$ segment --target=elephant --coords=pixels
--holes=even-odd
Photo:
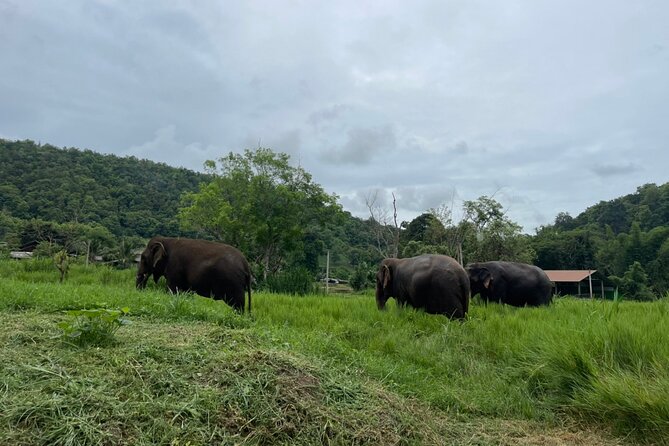
[[[248,291],[248,311],[251,312],[251,269],[244,255],[235,247],[225,244],[211,241],[183,238],[153,237],[148,243],[141,255],[136,278],[136,287],[143,290],[151,273],[155,282],[163,275],[171,292],[184,291],[193,291],[202,296],[224,301],[238,311],[244,312],[245,291]]]
[[[518,307],[547,305],[551,303],[552,297],[552,284],[545,272],[537,266],[522,263],[502,261],[491,261],[487,262],[467,264],[466,268],[470,281],[472,296],[479,294],[486,303],[490,301],[507,304]]]
[[[470,283],[466,271],[455,259],[445,255],[425,255],[402,259],[392,258],[386,258],[381,262],[376,278],[376,300],[378,309],[383,310],[388,299],[393,296],[400,307],[408,305],[417,308],[421,308],[431,314],[442,314],[454,319],[461,319],[465,317],[468,310],[470,294]]]

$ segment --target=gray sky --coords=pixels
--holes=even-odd
[[[458,203],[493,194],[512,218],[532,234],[535,227],[552,222],[559,211],[576,215],[597,202],[634,192],[640,184],[669,182],[669,3],[665,0],[520,0],[490,1],[462,0],[412,1],[232,1],[0,0],[0,136],[144,158],[201,171],[205,160],[259,145],[290,154],[294,164],[300,163],[328,193],[337,193],[345,210],[366,218],[365,198],[377,190],[380,203],[387,203],[392,191],[397,196],[400,219],[409,220],[440,203]]]

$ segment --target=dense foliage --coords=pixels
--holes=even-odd
[[[592,206],[575,218],[565,213],[558,214],[554,224],[539,228],[532,240],[532,246],[536,253],[536,264],[545,269],[597,269],[615,285],[620,286],[627,297],[645,300],[654,295],[661,295],[669,291],[669,183],[660,186],[649,184],[639,187],[635,193]],[[637,286],[624,285],[623,277],[632,278],[640,282]]]
[[[0,139],[0,210],[6,220],[8,216],[22,220],[38,219],[58,223],[69,222],[100,225],[116,236],[129,236],[150,237],[156,234],[175,236],[182,233],[177,218],[177,211],[181,194],[187,191],[195,191],[201,182],[208,179],[206,175],[133,157],[120,157],[113,155],[102,155],[88,150],[60,149],[50,145],[37,144],[31,141],[9,141]]]
[[[507,260],[534,263],[545,269],[597,269],[610,287],[617,286],[625,297],[646,300],[669,291],[669,184],[640,186],[636,193],[594,205],[575,218],[559,212],[553,224],[539,228],[534,236],[523,234],[520,226],[509,219],[500,203],[488,196],[464,202],[461,221],[453,221],[454,210],[445,204],[425,212],[409,222],[388,222],[372,209],[368,219],[357,218],[341,208],[335,195],[326,193],[303,168],[291,166],[288,155],[265,149],[228,154],[217,161],[207,161],[204,174],[132,157],[125,158],[22,141],[0,141],[0,250],[25,249],[50,257],[63,250],[90,258],[101,256],[121,266],[132,265],[133,253],[152,235],[201,237],[223,241],[240,247],[255,267],[256,276],[262,279],[294,270],[324,277],[326,252],[330,253],[330,277],[349,279],[355,290],[373,286],[374,268],[387,252],[397,252],[402,258],[428,252],[450,255],[465,264],[472,261]],[[642,281],[633,287],[629,281]]]

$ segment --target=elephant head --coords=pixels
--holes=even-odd
[[[470,280],[470,287],[472,296],[479,293],[483,294],[485,289],[485,294],[491,290],[493,282],[493,278],[492,274],[488,268],[468,265],[466,269]]]
[[[392,266],[385,262],[383,262],[378,270],[376,278],[376,299],[378,310],[384,310],[386,302],[391,296],[392,284],[393,277]]]
[[[157,283],[160,277],[163,275],[167,259],[167,252],[163,243],[155,240],[151,240],[141,255],[136,280],[136,287],[139,289],[143,289],[146,285],[149,275],[153,274],[154,281]]]

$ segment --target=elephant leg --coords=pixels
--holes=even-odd
[[[234,308],[239,312],[244,312],[245,296],[245,291],[243,287],[234,286],[234,289],[230,290],[230,294],[229,294],[231,301],[230,305]]]
[[[212,290],[212,295],[215,300],[222,300],[239,312],[243,312],[244,308],[244,288],[229,284],[223,284]]]

